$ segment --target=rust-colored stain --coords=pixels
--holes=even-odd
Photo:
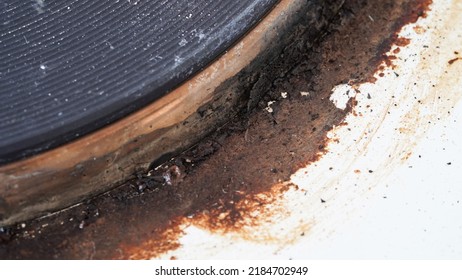
[[[123,259],[132,258],[137,259],[156,258],[181,246],[179,239],[184,233],[186,227],[193,225],[216,234],[235,233],[244,239],[267,242],[281,242],[270,237],[259,237],[258,227],[269,221],[276,223],[278,215],[284,215],[284,209],[277,208],[277,203],[288,189],[297,191],[297,186],[286,184],[292,174],[300,168],[318,160],[325,153],[328,142],[327,134],[332,128],[344,124],[345,115],[354,110],[355,100],[351,99],[346,110],[337,109],[329,99],[333,86],[351,81],[357,83],[374,80],[374,74],[383,70],[383,65],[391,66],[394,56],[387,56],[393,45],[405,46],[410,40],[397,37],[403,25],[414,22],[420,17],[425,17],[432,1],[423,0],[410,2],[390,0],[384,1],[346,0],[342,10],[322,41],[310,50],[299,48],[296,41],[287,54],[274,64],[275,71],[281,68],[292,69],[279,80],[273,82],[272,88],[251,115],[241,115],[195,146],[147,174],[138,174],[137,178],[105,194],[54,215],[0,230],[0,258],[7,259]],[[272,113],[264,109],[272,102]],[[288,92],[287,98],[280,97],[282,92]],[[309,226],[305,225],[302,232],[309,231]],[[309,92],[309,96],[300,93]]]
[[[155,232],[152,236],[151,239],[147,240],[142,243],[142,249],[131,246],[127,246],[123,243],[119,245],[119,255],[112,256],[113,259],[149,259],[154,258],[162,253],[178,249],[181,245],[178,240],[184,233],[181,225],[182,223],[180,219],[176,219],[171,221],[168,228],[160,230],[159,232]]]
[[[413,29],[417,34],[421,34],[425,33],[426,29],[419,25],[417,25],[413,27]]]
[[[192,222],[195,225],[209,230],[216,233],[226,233],[230,231],[239,232],[243,232],[245,228],[255,227],[271,218],[271,214],[265,206],[273,204],[280,199],[288,188],[288,186],[281,184],[277,184],[268,191],[250,195],[251,196],[243,198],[238,194],[237,196],[231,195],[236,199],[231,199],[225,200],[221,199],[216,203],[215,207],[207,211],[203,211],[196,214]],[[254,218],[258,216],[258,220]]]
[[[401,159],[401,161],[406,162],[404,161],[410,160],[408,159],[412,156],[412,152],[407,152]]]
[[[452,64],[458,60],[462,58],[458,57],[456,57],[456,58],[449,60],[448,63],[449,64],[451,65]]]
[[[155,258],[162,254],[180,247],[181,245],[178,241],[184,234],[184,229],[190,226],[194,226],[216,234],[237,234],[240,239],[276,244],[282,241],[280,238],[275,237],[268,233],[254,230],[268,222],[272,224],[275,212],[275,206],[287,190],[291,188],[298,191],[298,187],[292,184],[277,184],[267,191],[256,193],[246,195],[243,191],[236,191],[219,199],[210,206],[205,209],[199,209],[187,216],[182,216],[172,222],[169,227],[153,238],[142,243],[136,246],[122,244],[120,247],[125,254],[122,258],[137,259],[146,259]],[[284,215],[289,215],[289,213],[284,213],[285,209],[277,208],[278,216]],[[302,225],[301,232],[305,232],[309,230],[308,225]],[[286,244],[291,242],[291,240],[283,240]]]
[[[387,68],[396,69],[393,61],[398,58],[393,54],[397,54],[401,51],[400,47],[406,47],[410,42],[410,38],[400,37],[399,34],[403,26],[413,23],[416,23],[419,18],[426,18],[429,11],[431,10],[430,7],[433,2],[432,0],[421,0],[419,1],[411,1],[404,3],[397,4],[402,6],[405,12],[401,14],[399,18],[395,19],[391,32],[391,36],[382,42],[378,49],[378,54],[374,62],[377,63],[377,72],[381,72]],[[421,34],[426,30],[418,26],[414,28],[416,33]],[[397,46],[395,49],[391,50],[391,46]],[[393,51],[391,55],[387,54],[390,50]],[[368,81],[374,82],[373,79]]]
[[[455,58],[454,58],[448,61],[448,64],[452,65],[453,63],[460,59],[462,59],[462,57],[457,57]],[[454,54],[458,56],[459,54],[459,52],[458,51],[454,51]]]

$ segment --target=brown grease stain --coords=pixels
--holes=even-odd
[[[414,23],[416,23],[419,18],[426,18],[428,13],[430,10],[430,5],[434,2],[431,0],[422,0],[418,1],[411,1],[407,3],[402,3],[404,12],[395,22],[391,31],[391,36],[380,44],[377,50],[377,58],[371,62],[376,65],[376,72],[381,72],[387,68],[395,69],[394,61],[397,57],[394,55],[388,55],[393,45],[398,46],[392,53],[396,54],[400,52],[400,47],[406,47],[410,42],[409,38],[400,37],[399,34],[403,26]],[[418,35],[426,31],[419,26],[413,28]],[[375,80],[369,80],[369,82],[375,82]]]
[[[152,236],[152,239],[143,242],[143,250],[135,249],[131,246],[126,246],[122,243],[119,247],[120,251],[119,250],[120,255],[111,257],[114,259],[131,259],[135,260],[144,259],[152,259],[165,252],[172,251],[178,249],[181,245],[178,241],[180,237],[184,235],[181,219],[177,218],[170,224],[169,228],[163,230]],[[171,259],[175,259],[175,257],[171,257]]]
[[[256,229],[266,221],[270,221],[275,214],[273,209],[267,207],[276,203],[280,200],[284,192],[287,191],[287,186],[282,184],[275,184],[270,190],[253,192],[248,193],[243,198],[239,195],[227,200],[219,199],[208,210],[195,213],[194,217],[190,223],[213,233],[226,234],[230,232],[239,233],[240,238],[254,241],[261,240],[264,235]],[[429,7],[432,1],[420,1],[415,5],[404,5],[406,6],[404,15],[398,19],[393,27],[393,33],[390,39],[381,44],[379,48],[382,52],[381,59],[374,62],[378,65],[384,62],[387,67],[394,67],[393,62],[397,57],[393,55],[384,55],[390,50],[392,45],[398,46],[393,53],[399,53],[400,47],[404,47],[410,43],[410,39],[397,36],[403,26],[410,23],[415,23],[421,17],[426,17]],[[323,155],[323,151],[327,145],[325,136],[322,144],[318,146],[320,150],[312,155],[310,159],[303,162],[295,164],[295,166],[303,167],[312,162],[316,161]],[[349,103],[347,112],[351,112],[355,114],[354,107],[356,103],[353,97]],[[331,63],[336,60],[325,57],[325,61]],[[157,256],[163,252],[156,251],[153,257]],[[342,117],[337,125],[341,125],[344,122]],[[329,106],[321,102],[316,106]],[[262,240],[267,242],[273,239],[263,238]],[[369,74],[369,80],[374,79],[373,75]],[[331,129],[323,129],[327,132]],[[376,66],[376,71],[380,66]]]
[[[126,255],[124,258],[135,259],[149,259],[158,257],[166,252],[171,251],[180,247],[178,239],[184,236],[184,229],[190,226],[194,226],[208,231],[214,234],[222,234],[220,235],[232,234],[237,235],[239,239],[268,244],[286,245],[295,243],[300,234],[303,234],[309,231],[311,224],[300,224],[296,231],[282,236],[280,234],[276,235],[260,229],[262,226],[271,225],[275,222],[275,212],[279,218],[283,216],[288,217],[290,214],[283,206],[278,203],[289,189],[302,192],[297,186],[291,183],[285,184],[275,184],[270,190],[258,193],[247,194],[237,191],[233,200],[219,199],[213,206],[203,210],[198,210],[193,214],[179,219],[168,229],[160,236],[144,243],[139,247],[127,247],[121,246]],[[320,153],[314,158],[317,160],[323,155]],[[171,259],[176,257],[172,256]]]
[[[396,45],[400,47],[404,47],[410,44],[410,42],[411,42],[409,38],[402,37],[398,37],[394,42],[394,45]]]
[[[272,213],[265,206],[273,204],[280,200],[284,194],[289,188],[287,185],[277,184],[268,191],[249,195],[241,199],[225,201],[220,199],[215,205],[214,208],[197,213],[193,219],[192,223],[197,226],[208,230],[215,233],[225,234],[229,232],[236,232],[245,233],[245,235],[250,235],[245,229],[250,228],[254,228],[271,218]],[[255,217],[259,217],[259,219],[255,219]]]
[[[193,225],[217,234],[237,233],[241,238],[256,241],[284,243],[281,239],[263,233],[257,229],[268,222],[277,222],[276,215],[284,215],[284,210],[277,207],[278,202],[286,191],[298,187],[285,184],[293,173],[300,168],[318,160],[326,152],[327,140],[326,134],[335,126],[341,125],[349,111],[354,113],[355,99],[351,98],[346,111],[339,110],[329,101],[330,91],[336,85],[350,81],[356,84],[367,81],[375,81],[374,74],[392,65],[393,56],[386,55],[393,45],[402,46],[409,44],[409,39],[397,36],[403,26],[426,16],[432,1],[423,0],[406,3],[399,1],[375,1],[347,0],[339,18],[326,38],[310,52],[295,53],[298,64],[280,81],[275,81],[273,90],[265,97],[258,111],[250,116],[231,121],[228,125],[196,146],[149,174],[139,174],[138,178],[108,193],[62,213],[28,223],[25,228],[18,226],[8,230],[8,234],[0,233],[0,258],[30,258],[71,259],[91,258],[100,259],[155,258],[180,247],[179,238],[183,236],[185,227]],[[263,108],[269,100],[277,100],[272,114],[268,114]],[[289,92],[289,98],[282,100],[277,98],[281,92]],[[300,97],[300,91],[310,91],[310,97]],[[299,227],[304,232],[309,230],[309,225],[304,224]],[[172,179],[167,185],[165,177]],[[376,21],[371,21],[367,15],[372,16]],[[296,242],[294,237],[287,242]]]
[[[412,156],[412,152],[407,152],[403,157],[402,155],[401,161],[405,162]]]
[[[458,57],[453,59],[452,59],[448,61],[448,64],[452,65],[453,63],[462,58]]]
[[[417,25],[418,26],[414,26],[413,29],[417,34],[421,34],[425,33],[426,30],[421,26]]]

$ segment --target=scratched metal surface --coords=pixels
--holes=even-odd
[[[11,161],[55,147],[101,127],[140,108],[161,96],[208,64],[241,36],[263,16],[277,1],[273,0],[219,1],[200,0],[188,1],[167,1],[163,0],[149,1],[59,1],[55,0],[39,1],[6,0],[0,2],[0,109],[0,164]]]

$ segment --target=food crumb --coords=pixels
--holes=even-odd
[[[267,107],[265,109],[267,112],[272,113],[274,111],[272,107],[270,106],[276,102],[274,101],[270,101],[267,103]]]

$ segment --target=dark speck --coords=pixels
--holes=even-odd
[[[449,162],[448,161],[447,165],[451,165],[453,163]]]
[[[372,173],[373,173],[373,170],[370,170],[367,172]]]
[[[448,65],[449,63],[450,65],[454,63],[456,61],[460,59],[459,57],[452,59],[448,61]]]
[[[321,198],[321,203],[325,203],[326,201]]]

